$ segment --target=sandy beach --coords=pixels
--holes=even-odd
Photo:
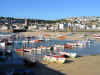
[[[87,32],[88,33],[87,36],[84,36],[84,35],[86,32],[78,32],[71,35],[73,36],[69,36],[67,35],[71,33],[69,32],[23,32],[18,34],[17,33],[17,37],[19,35],[29,37],[29,36],[32,37],[30,36],[40,37],[42,35],[48,34],[48,38],[51,38],[63,40],[86,40],[88,38],[89,39],[93,39],[97,42],[100,42],[100,39],[95,39],[93,38],[93,34],[98,34],[100,32]],[[59,36],[59,35],[61,35],[60,39]]]
[[[75,40],[81,40],[85,39],[81,37],[81,33],[77,33],[72,35],[73,36],[70,36],[66,35],[71,33],[69,32],[24,32],[17,35],[27,36],[25,37],[29,36],[27,37],[32,36],[41,37],[39,36],[44,35],[44,37],[47,33],[49,39],[50,38],[62,39]],[[61,36],[61,38],[58,37]]]
[[[64,64],[49,63],[47,63],[47,62],[42,64],[46,65],[46,67],[50,68],[48,71],[47,73],[47,68],[46,70],[42,70],[45,68],[41,67],[42,71],[41,69],[41,75],[99,75],[100,73],[100,59],[99,61],[100,56],[99,55],[95,56],[96,55],[92,55],[90,56],[86,56],[73,59],[67,59],[67,62]],[[52,71],[52,73],[50,69],[54,70]],[[39,70],[38,68],[37,70]],[[73,61],[70,61],[71,60]],[[54,72],[55,71],[57,72]]]

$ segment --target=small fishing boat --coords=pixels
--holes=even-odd
[[[0,47],[4,49],[6,46],[5,42],[0,42]]]
[[[93,34],[93,38],[98,39],[100,39],[100,34],[96,35],[98,34]]]
[[[24,49],[16,49],[15,47],[15,51],[18,52],[24,51]]]
[[[32,48],[28,48],[24,49],[24,52],[31,52],[32,50]]]
[[[73,45],[70,43],[68,43],[64,45],[64,48],[72,48]]]
[[[56,45],[57,48],[64,48],[64,45]]]
[[[44,57],[43,55],[43,60],[45,61],[52,62],[59,63],[63,64],[64,63],[66,59],[62,56],[56,55],[49,56],[45,55]]]
[[[58,57],[60,58],[57,58],[57,63],[63,64],[66,60],[66,59],[62,57]]]
[[[64,52],[60,52],[62,51],[58,52],[59,54],[63,56],[67,56],[73,58],[77,57],[77,53],[74,53],[70,52],[72,53]]]
[[[80,41],[82,40],[70,43],[65,44],[64,47],[65,48],[75,47],[79,46],[83,47],[81,46],[85,46],[91,42],[89,41]]]

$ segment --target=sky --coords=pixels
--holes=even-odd
[[[74,16],[100,16],[100,0],[0,0],[0,16],[9,17],[23,18],[27,18],[42,19],[58,19]]]

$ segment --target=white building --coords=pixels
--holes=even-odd
[[[86,25],[80,25],[80,29],[85,29],[86,27]]]
[[[32,30],[37,28],[37,26],[35,24],[34,26],[30,26],[29,25],[28,30]]]
[[[92,29],[96,29],[96,25],[92,25]]]
[[[72,24],[70,23],[68,23],[68,26],[72,26]]]
[[[8,27],[4,25],[2,25],[1,27],[0,25],[0,30],[8,30]]]
[[[92,28],[90,27],[86,27],[87,30],[90,30]]]
[[[59,29],[62,30],[64,29],[64,24],[59,24]]]

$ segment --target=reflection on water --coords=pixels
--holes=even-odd
[[[65,49],[64,51],[69,52],[74,52],[78,54],[79,55],[83,55],[81,56],[87,55],[96,54],[100,54],[100,49],[99,51],[100,45],[100,43],[95,43],[97,42],[93,43],[95,42],[91,42],[91,44],[87,44],[86,46],[81,46],[73,47],[69,49]],[[54,46],[55,44],[58,45],[63,45],[67,43],[67,42],[71,42],[73,41],[65,40],[49,40],[48,42],[44,41],[41,42],[43,43],[38,43],[30,44],[26,45],[28,44],[25,45],[29,47],[30,46],[34,47],[43,46],[43,47]],[[21,43],[18,44],[18,42],[16,47],[19,46],[17,47],[22,47],[25,46]],[[22,52],[22,54],[23,54],[23,53]]]
[[[82,48],[76,47],[78,48],[74,48],[70,51],[78,53],[78,55],[87,55],[96,54],[100,54],[100,43],[96,43]]]
[[[88,45],[84,46],[80,46],[74,47],[71,49],[66,49],[63,51],[69,52],[73,52],[77,53],[77,54],[82,56],[87,55],[96,54],[100,54],[100,43],[95,42],[97,43],[92,43]],[[61,44],[62,45],[66,44],[66,42],[70,42],[71,41],[64,40],[63,42],[61,41],[57,41],[55,40],[56,45],[57,44]],[[51,42],[48,44],[51,44],[52,46]]]

